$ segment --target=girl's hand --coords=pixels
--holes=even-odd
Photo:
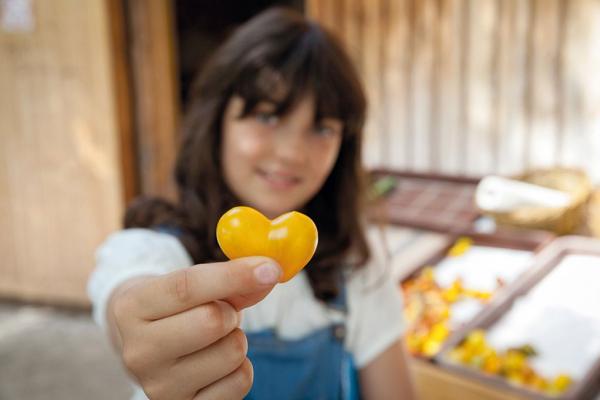
[[[142,277],[126,282],[115,291],[109,303],[108,318],[115,344],[119,348],[126,368],[135,377],[150,399],[190,400],[195,399],[241,399],[249,392],[253,381],[253,371],[250,361],[246,358],[247,342],[245,335],[238,327],[240,322],[239,310],[257,303],[267,295],[281,276],[281,269],[273,260],[263,257],[248,257],[220,263],[201,264],[158,277]]]

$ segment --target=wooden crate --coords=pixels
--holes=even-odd
[[[531,274],[516,285],[494,304],[479,315],[448,340],[436,358],[437,362],[445,369],[466,379],[476,380],[482,384],[492,385],[527,398],[542,400],[556,399],[575,400],[591,399],[600,394],[600,355],[580,381],[575,382],[563,395],[556,397],[547,396],[537,392],[508,384],[505,380],[499,377],[484,374],[472,369],[452,362],[449,357],[450,350],[456,346],[474,329],[486,329],[491,327],[504,315],[511,310],[516,301],[526,295],[551,272],[555,269],[566,256],[573,255],[588,255],[599,259],[598,265],[600,269],[600,240],[578,236],[569,236],[556,239],[539,254]],[[592,287],[597,287],[598,282],[586,282]],[[563,329],[573,329],[569,325]]]

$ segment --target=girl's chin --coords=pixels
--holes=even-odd
[[[261,213],[271,220],[276,218],[281,215],[291,211],[297,211],[302,207],[296,207],[292,206],[288,207],[282,207],[281,203],[279,203],[278,207],[260,207],[258,208]]]
[[[295,209],[292,208],[288,209],[272,211],[266,211],[262,213],[268,218],[272,220],[276,218],[281,215],[294,210]]]

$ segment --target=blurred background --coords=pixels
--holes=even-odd
[[[476,179],[489,174],[515,176],[531,170],[560,166],[581,169],[597,188],[600,181],[600,0],[291,0],[285,1],[179,0],[0,0],[0,255],[0,399],[64,399],[127,398],[129,391],[126,379],[101,332],[89,321],[85,284],[94,264],[94,250],[110,232],[119,229],[126,203],[141,193],[175,197],[171,171],[177,150],[178,129],[192,77],[219,44],[238,25],[271,5],[287,5],[307,14],[334,31],[346,45],[364,81],[370,104],[365,147],[366,166],[422,174],[450,175]]]

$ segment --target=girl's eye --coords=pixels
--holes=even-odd
[[[266,125],[273,126],[277,124],[279,120],[279,117],[275,114],[271,112],[257,112],[255,115],[256,120],[262,124]]]
[[[315,133],[320,136],[331,136],[337,133],[337,129],[331,126],[324,124],[317,124],[314,129]]]

